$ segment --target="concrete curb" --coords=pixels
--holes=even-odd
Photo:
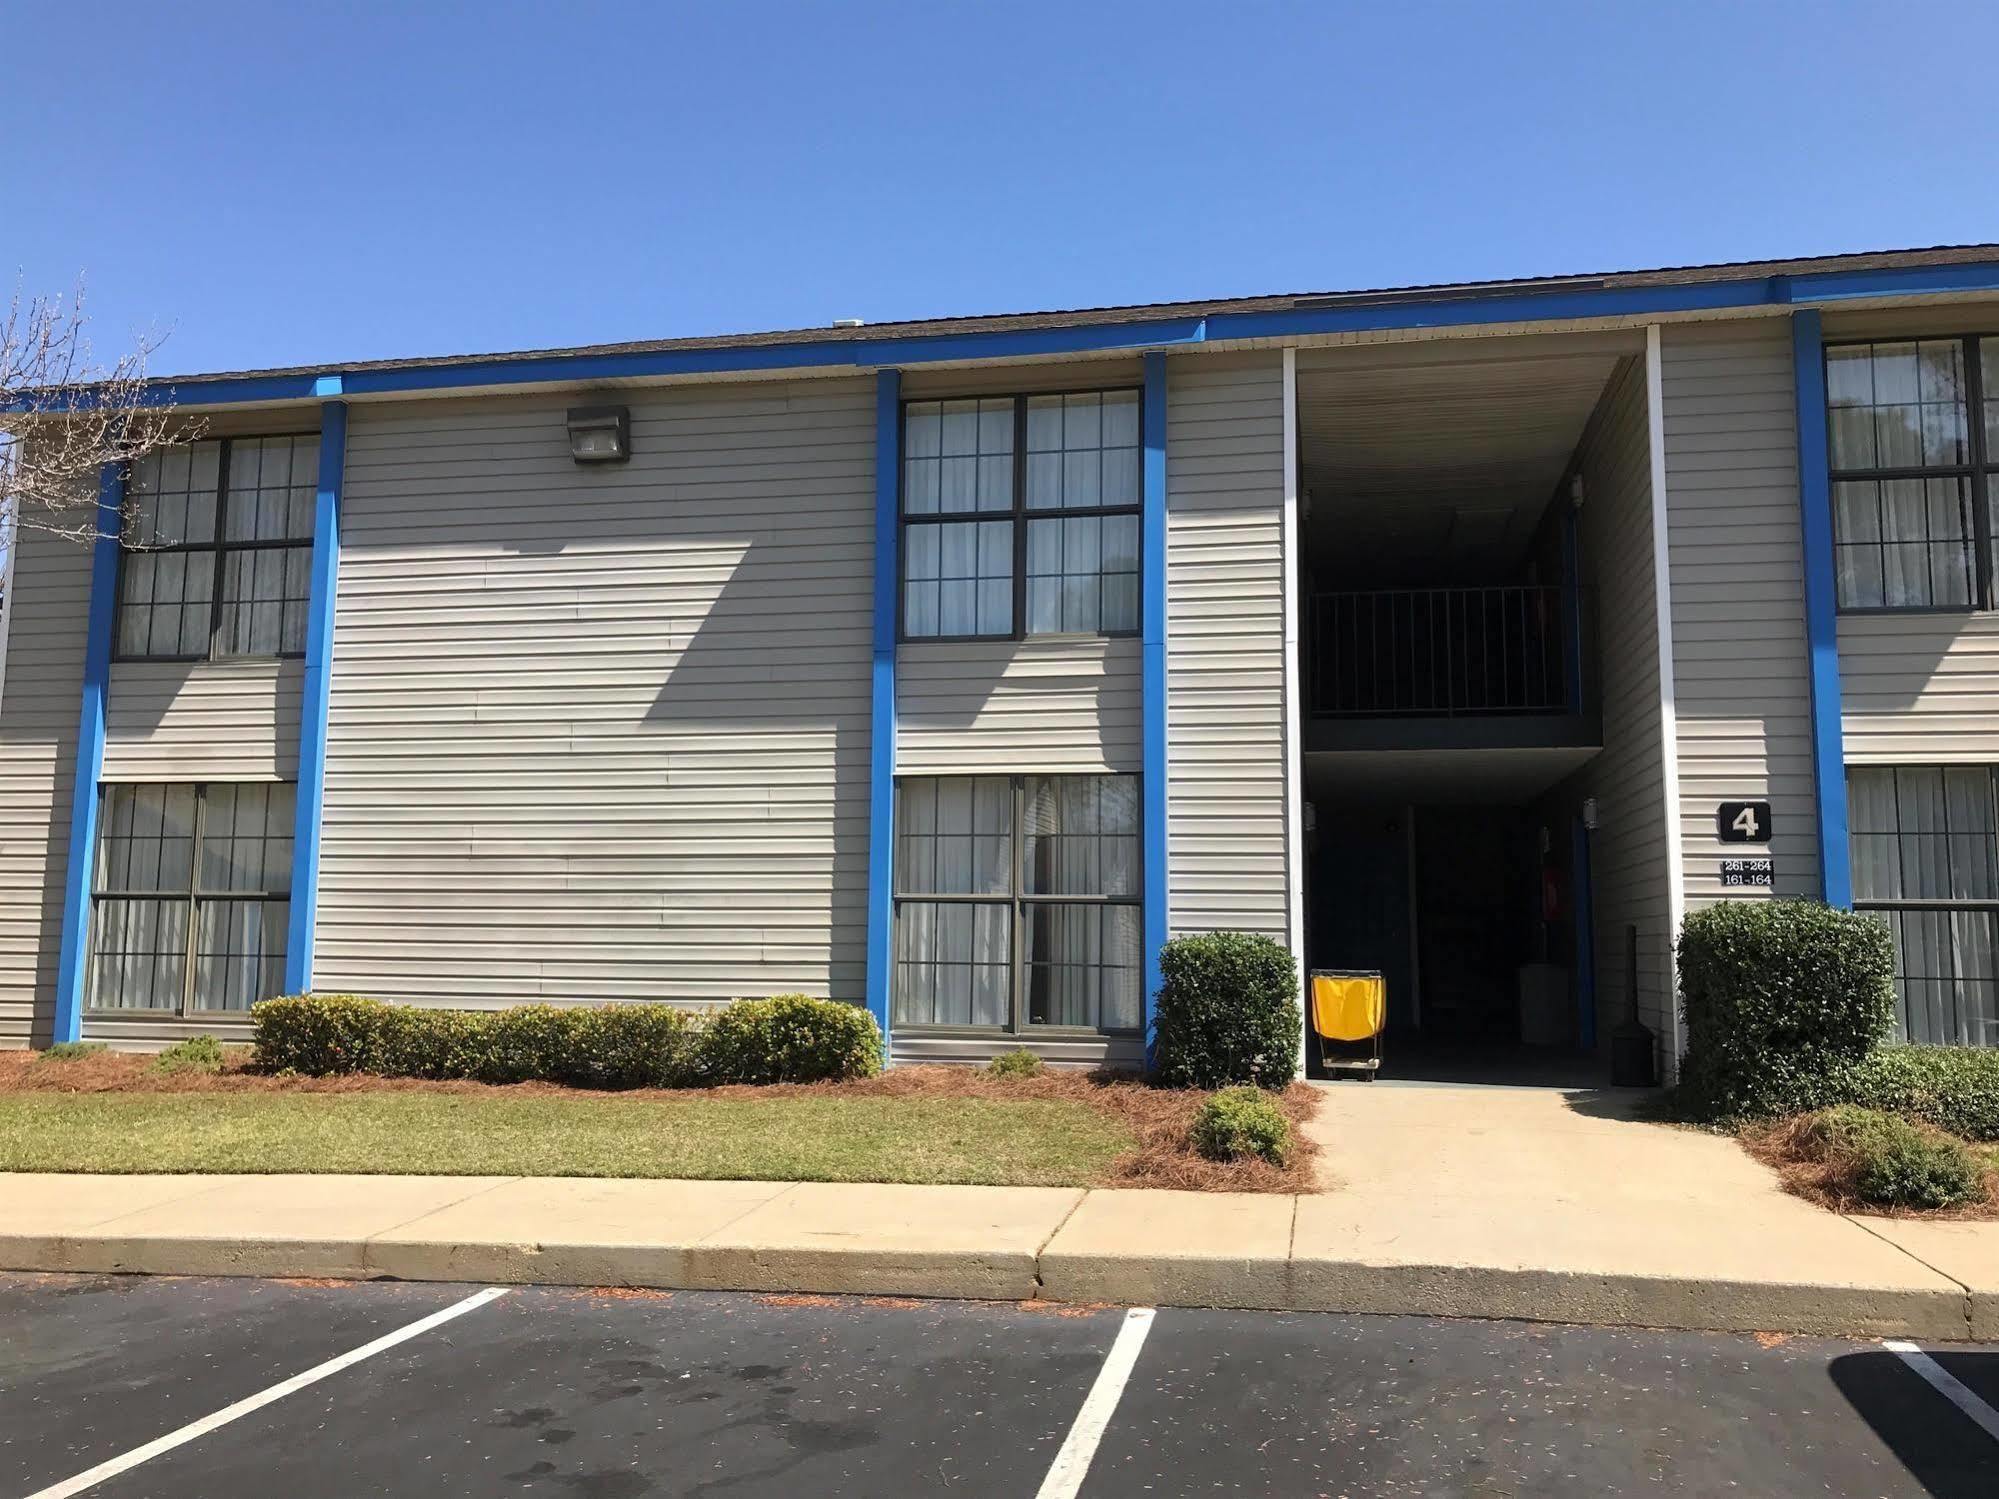
[[[521,1243],[377,1244],[354,1240],[263,1240],[9,1235],[0,1238],[0,1269],[18,1271],[623,1286],[666,1289],[1230,1308],[1250,1310],[1397,1314],[1699,1330],[1954,1340],[1992,1337],[1999,1328],[1999,1298],[1945,1287],[1924,1291],[1885,1287],[1733,1282],[1466,1266],[1069,1254],[941,1253]]]
[[[1301,1199],[1120,1191],[510,1179],[183,1178],[179,1196],[156,1179],[83,1179],[69,1200],[59,1180],[0,1177],[0,1270],[600,1285],[672,1289],[1099,1303],[1486,1318],[1721,1331],[1962,1340],[1999,1333],[1999,1276],[1960,1278],[1950,1265],[1990,1251],[1982,1233],[1909,1235],[1920,1253],[1857,1221],[1831,1220],[1853,1233],[1853,1264],[1840,1280],[1784,1274],[1782,1245],[1772,1245],[1769,1278],[1749,1278],[1715,1267],[1681,1276],[1564,1265],[1429,1263],[1301,1250]]]

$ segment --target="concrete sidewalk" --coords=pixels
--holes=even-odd
[[[13,1269],[540,1283],[1414,1313],[1731,1330],[1762,1330],[1954,1339],[1999,1337],[1999,1225],[1901,1225],[1841,1219],[1785,1198],[1764,1217],[1731,1219],[1681,1208],[1673,1217],[1612,1200],[1551,1211],[1548,1202],[1405,1201],[1358,1184],[1324,1196],[1294,1197],[1104,1190],[561,1179],[312,1176],[156,1177],[0,1175],[0,1267]]]

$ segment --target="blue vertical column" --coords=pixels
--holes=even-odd
[[[1804,588],[1822,897],[1829,906],[1850,907],[1852,900],[1837,631],[1837,604],[1829,474],[1826,391],[1821,316],[1817,309],[1803,309],[1792,314],[1799,480],[1804,557]]]
[[[293,862],[285,975],[286,993],[303,993],[312,988],[331,676],[338,575],[347,414],[346,402],[335,399],[322,402],[317,490],[312,535],[311,571],[300,723]],[[321,378],[315,390],[322,396],[341,394],[339,377]]]
[[[1167,691],[1167,367],[1164,353],[1147,353],[1143,361],[1142,439],[1143,443],[1141,577],[1142,621],[1142,839],[1144,856],[1143,937],[1145,951],[1144,1028],[1148,1069],[1152,1065],[1155,1000],[1161,984],[1161,950],[1169,933]]]
[[[877,420],[868,871],[868,916],[866,958],[866,1005],[880,1027],[886,1044],[889,1035],[893,929],[893,798],[896,749],[896,671],[900,441],[900,371],[884,369],[877,374]]]
[[[52,1019],[52,1039],[58,1043],[79,1040],[86,971],[91,893],[99,807],[99,782],[103,761],[110,661],[114,631],[125,479],[121,465],[111,464],[100,470],[80,712],[75,756],[58,972]]]

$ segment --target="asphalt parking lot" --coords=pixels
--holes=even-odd
[[[372,1495],[731,1496],[1034,1496],[1683,1494],[1989,1497],[1999,1493],[1999,1424],[1990,1433],[1905,1358],[1879,1344],[1397,1318],[1117,1309],[533,1288],[480,1296],[478,1286],[0,1275],[0,1493],[191,1499],[249,1493],[311,1499]],[[1999,1404],[1999,1348],[1930,1347],[1961,1402]],[[294,1389],[283,1383],[341,1358],[343,1365]],[[79,1485],[103,1463],[121,1469]]]

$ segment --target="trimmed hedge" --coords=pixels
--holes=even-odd
[[[537,1080],[590,1089],[671,1088],[726,1082],[806,1082],[870,1075],[881,1067],[881,1038],[870,1015],[854,1006],[797,995],[737,1002],[705,1022],[672,1006],[639,1004],[568,1008],[534,1005],[489,1012],[424,1009],[351,996],[307,994],[264,1001],[251,1009],[258,1066],[264,1071],[322,1075],[361,1073],[429,1079],[468,1079],[498,1084]]]
[[[1846,1096],[1852,1103],[1909,1117],[1965,1138],[1986,1141],[1999,1140],[1999,1048],[1908,1045],[1880,1046],[1855,1068],[1846,1084]]]
[[[1688,916],[1678,942],[1681,995],[1687,1029],[1680,1098],[1695,1114],[1719,1121],[1795,1113],[1846,1098],[1852,1073],[1891,1027],[1894,1012],[1892,939],[1886,926],[1876,918],[1801,900],[1722,902]]]
[[[1259,934],[1224,931],[1169,940],[1161,949],[1162,986],[1157,998],[1155,1040],[1156,1080],[1166,1086],[1210,1089],[1240,1084],[1279,1089],[1295,1077],[1302,1025],[1296,972],[1291,954],[1280,943]]]
[[[1190,1128],[1190,1140],[1201,1155],[1220,1162],[1256,1157],[1281,1167],[1289,1159],[1292,1146],[1290,1121],[1271,1096],[1255,1087],[1238,1086],[1217,1092],[1203,1103]]]
[[[796,994],[785,994],[759,1000],[739,1000],[714,1015],[700,1034],[704,1076],[710,1082],[752,1084],[803,1083],[873,1076],[883,1068],[882,1033],[866,1009]]]
[[[1983,1171],[1963,1142],[1937,1129],[1876,1110],[1842,1104],[1815,1114],[1804,1120],[1798,1142],[1810,1157],[1833,1167],[1854,1195],[1871,1205],[1933,1210],[1952,1207],[1983,1198]]]

